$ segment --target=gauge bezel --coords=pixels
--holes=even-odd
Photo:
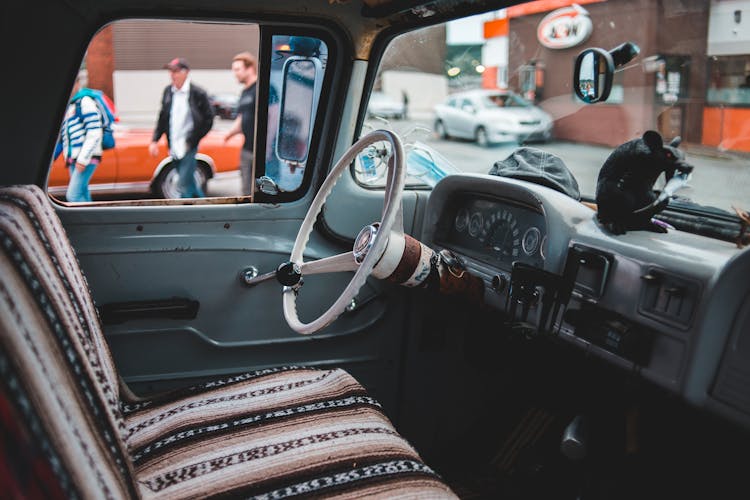
[[[470,215],[469,210],[465,207],[461,207],[457,212],[454,221],[454,228],[457,232],[461,233],[469,227],[470,219]],[[459,220],[463,220],[463,224],[459,227]]]
[[[468,233],[471,237],[476,238],[480,233],[483,228],[484,222],[483,215],[479,212],[474,212],[471,216],[469,221],[468,228]],[[473,227],[473,221],[478,220],[475,230]]]
[[[521,244],[523,252],[528,256],[533,256],[541,247],[542,238],[540,229],[535,226],[530,226],[524,233],[521,240]],[[526,240],[528,235],[536,233],[536,238],[535,243],[532,249],[528,249]]]

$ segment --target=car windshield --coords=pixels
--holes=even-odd
[[[599,172],[611,153],[621,144],[641,139],[648,130],[657,133],[664,145],[679,143],[677,155],[693,168],[688,185],[676,192],[675,202],[696,210],[715,209],[734,215],[734,207],[748,208],[750,184],[750,32],[745,29],[749,2],[721,1],[646,2],[638,0],[536,1],[419,29],[392,39],[383,55],[375,81],[375,90],[409,99],[404,119],[391,119],[388,126],[400,133],[406,142],[437,153],[451,166],[444,169],[443,175],[454,171],[486,174],[520,147],[535,147],[560,158],[576,179],[584,200],[595,201]],[[607,99],[588,104],[592,90],[602,91],[591,75],[580,74],[581,99],[574,91],[574,60],[583,50],[598,47],[614,56],[614,71]],[[658,166],[657,176],[652,189],[662,191],[670,171],[669,165]],[[482,114],[479,109],[499,106],[517,108],[512,115]],[[412,169],[411,184],[435,184],[426,173]],[[635,53],[624,59],[618,49],[628,42]],[[383,127],[383,123],[365,121],[363,132]],[[489,92],[478,100],[464,97],[482,91]]]
[[[497,108],[506,108],[517,107],[521,108],[530,107],[530,103],[519,96],[511,93],[502,94],[498,93],[499,94],[488,94],[481,97],[480,100],[482,107],[490,109]]]

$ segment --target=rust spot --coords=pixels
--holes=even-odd
[[[232,226],[228,223],[225,223],[223,227],[225,228],[223,229],[228,229]]]

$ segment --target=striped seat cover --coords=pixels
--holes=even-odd
[[[454,494],[420,458],[416,451],[399,436],[375,400],[345,371],[290,367],[257,371],[193,386],[145,401],[129,400],[119,381],[86,282],[62,226],[45,193],[34,185],[0,188],[0,441],[0,489],[11,497],[80,498],[199,498],[211,496],[273,498],[300,496],[355,498],[455,498]]]

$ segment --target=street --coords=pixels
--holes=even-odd
[[[713,151],[707,148],[695,148],[687,145],[687,161],[695,167],[690,186],[677,194],[700,204],[730,210],[732,206],[747,207],[750,203],[747,194],[750,190],[750,170],[745,157]],[[386,121],[379,119],[368,120],[363,128],[363,134],[377,128],[389,128],[398,133],[407,148],[414,141],[422,142],[438,151],[463,173],[487,173],[496,161],[503,160],[519,146],[514,143],[499,144],[484,148],[465,140],[440,140],[432,132],[432,115],[424,114],[415,119]],[[613,148],[560,141],[553,141],[543,144],[535,143],[528,146],[542,149],[561,158],[575,176],[582,194],[593,198],[599,170]],[[239,173],[208,181],[208,194],[210,196],[234,196],[239,194]],[[213,129],[226,130],[232,122],[216,118]],[[663,177],[657,181],[657,188],[662,187]]]
[[[747,157],[713,151],[708,148],[692,147],[687,145],[686,159],[694,168],[690,186],[677,193],[699,204],[730,210],[733,205],[747,209],[750,204],[750,170]],[[415,120],[392,121],[388,123],[378,122],[379,128],[391,128],[401,136],[405,144],[418,140],[436,149],[460,170],[469,173],[487,173],[496,161],[505,159],[519,146],[515,143],[499,144],[484,148],[466,140],[441,140],[429,132],[432,128],[432,116],[425,116]],[[581,194],[594,197],[598,172],[613,148],[560,141],[552,141],[544,144],[537,143],[528,145],[559,156],[577,179]],[[663,185],[663,175],[654,187],[659,188]]]

